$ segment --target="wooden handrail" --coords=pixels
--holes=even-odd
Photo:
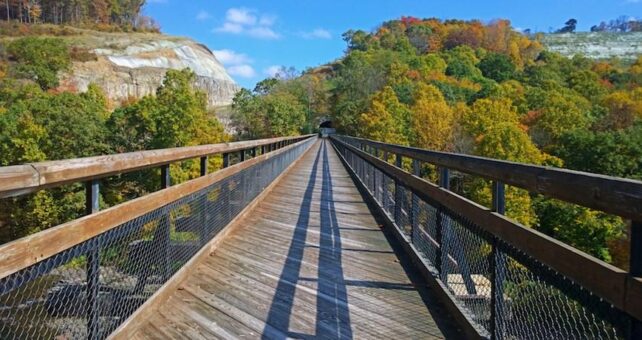
[[[397,154],[441,167],[459,171],[492,180],[498,181],[536,193],[634,220],[642,221],[642,181],[614,177],[584,172],[505,161],[481,157],[459,154],[433,151],[384,143],[366,139],[344,136],[339,137],[374,147],[381,151]]]
[[[407,172],[349,144],[335,137],[330,137],[335,141],[401,184],[410,189],[423,200],[441,205],[472,221],[481,229],[576,282],[581,286],[638,319],[642,321],[642,279],[632,277],[625,271],[604,262],[535,230],[524,226],[473,201]],[[387,146],[381,142],[379,145]],[[381,150],[392,150],[381,148]]]
[[[275,151],[267,153],[201,177],[164,189],[60,225],[0,246],[0,280],[10,275],[110,230],[129,221],[205,188],[254,165],[279,155],[306,142],[305,139]]]
[[[314,135],[303,135],[305,136],[284,137],[247,141],[196,146],[162,149],[109,155],[62,160],[49,161],[12,166],[0,167],[0,198],[16,196],[66,184],[100,178],[158,166],[178,161],[224,153],[229,153],[285,141],[297,141],[308,138]]]

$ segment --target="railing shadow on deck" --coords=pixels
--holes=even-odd
[[[332,180],[328,160],[327,147],[324,142],[318,150],[309,178],[299,212],[299,216],[281,275],[268,313],[262,339],[270,339],[292,337],[298,338],[343,339],[352,339],[352,333],[347,299],[347,290],[343,273],[341,258],[341,238],[333,201]],[[297,282],[305,279],[300,274],[311,213],[312,198],[317,179],[317,171],[322,156],[322,187],[320,213],[320,231],[316,310],[315,335],[295,333],[289,331],[289,320],[292,313]]]

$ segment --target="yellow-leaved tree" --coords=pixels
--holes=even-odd
[[[363,113],[359,117],[358,122],[360,130],[360,135],[365,138],[372,139],[388,143],[397,144],[408,144],[408,138],[403,133],[403,127],[409,112],[408,107],[399,101],[392,87],[387,86],[375,94],[372,100],[368,111]]]
[[[455,122],[453,111],[448,105],[439,89],[432,85],[419,84],[414,100],[414,104],[411,108],[411,127],[413,134],[412,144],[417,147],[434,150],[439,150],[443,151],[452,149],[452,142],[454,122]]]
[[[532,164],[550,163],[549,156],[541,152],[530,139],[524,127],[519,124],[519,116],[511,101],[504,99],[479,99],[472,105],[472,109],[463,118],[464,131],[469,134],[474,141],[474,151],[476,155],[492,158]],[[536,222],[536,216],[532,206],[531,197],[527,191],[509,186],[506,190],[506,215],[528,226],[533,226]],[[470,184],[468,193],[472,199],[487,206],[491,205],[492,195],[488,181],[473,179]]]

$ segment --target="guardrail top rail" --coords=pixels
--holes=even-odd
[[[518,337],[619,337],[638,338],[642,336],[642,182],[582,172],[510,162],[473,156],[432,151],[384,143],[366,139],[338,135],[331,137],[348,163],[399,231],[411,249],[425,258],[436,273],[436,280],[451,291],[454,310],[466,320],[472,332],[480,333],[476,325],[482,324],[493,338]],[[630,248],[631,256],[629,272],[615,267],[533,229],[524,226],[504,216],[505,202],[504,185],[522,188],[530,192],[610,213],[631,220]],[[455,193],[449,187],[449,169],[492,180],[493,207],[485,207]],[[440,169],[439,184],[434,184],[420,177],[421,163],[434,165]],[[631,325],[628,330],[595,330],[601,327],[623,323]],[[412,173],[405,171],[402,166],[404,156],[412,160]],[[528,333],[527,323],[542,322],[539,330]],[[619,315],[628,315],[630,321],[618,320]],[[582,310],[597,314],[582,316]],[[389,156],[394,157],[395,165],[389,163]]]
[[[189,159],[200,158],[220,154],[227,154],[261,147],[273,150],[288,143],[293,143],[308,138],[314,135],[304,135],[306,136],[283,137],[246,141],[164,149],[142,151],[118,154],[62,160],[57,160],[11,166],[0,167],[0,198],[22,195],[47,188],[55,187],[70,183],[102,178],[117,174],[121,174],[164,165]]]

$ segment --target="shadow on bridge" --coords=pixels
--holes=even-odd
[[[342,248],[341,237],[333,199],[333,187],[326,143],[322,143],[318,151],[311,171],[288,253],[267,317],[266,328],[262,334],[262,339],[273,339],[275,329],[285,337],[333,339],[352,339],[346,284],[343,272],[341,252]],[[322,159],[322,166],[320,214],[320,222],[317,290],[315,335],[302,334],[289,331],[289,320],[292,313],[297,282],[302,280],[315,281],[300,277],[313,199],[314,188],[317,183],[317,175],[319,164]]]

